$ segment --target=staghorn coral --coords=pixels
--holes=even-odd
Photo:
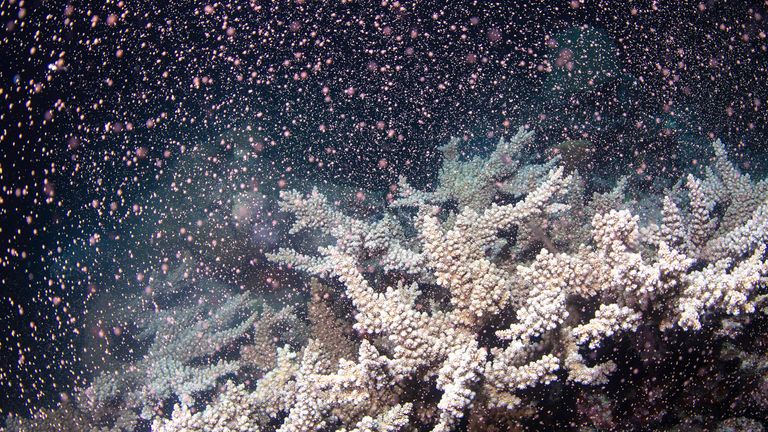
[[[81,432],[130,432],[134,430],[137,424],[138,416],[130,410],[125,409],[109,415],[102,413],[96,414],[82,411],[69,401],[64,400],[56,409],[42,409],[37,411],[32,418],[24,418],[16,416],[10,416],[6,419],[4,428],[0,426],[0,430],[7,432],[58,432],[62,431]]]
[[[332,364],[337,364],[340,359],[354,359],[358,349],[358,344],[354,341],[352,324],[337,316],[331,305],[331,290],[314,278],[310,282],[311,298],[308,308],[308,319],[310,323],[311,333],[310,337],[321,346]]]
[[[661,225],[649,224],[649,232],[655,234],[644,240],[656,244],[662,240],[694,258],[712,262],[727,258],[741,258],[754,252],[756,248],[768,241],[768,179],[753,183],[749,174],[742,173],[730,162],[725,147],[719,139],[713,142],[714,156],[714,167],[705,167],[706,178],[700,179],[691,174],[687,176],[685,183],[688,193],[688,204],[687,209],[680,208],[670,197],[665,197],[662,211],[663,217]]]
[[[659,219],[643,224],[623,196],[624,180],[611,192],[585,200],[577,174],[566,176],[560,167],[530,178],[529,191],[510,203],[494,203],[486,197],[466,203],[454,211],[444,211],[440,197],[416,191],[402,181],[404,198],[395,205],[400,218],[387,214],[376,220],[356,219],[333,207],[317,189],[306,196],[294,191],[282,193],[281,208],[297,217],[291,233],[317,229],[330,242],[311,253],[282,249],[268,256],[271,260],[338,284],[324,287],[314,280],[309,308],[310,338],[305,347],[287,346],[271,351],[269,341],[277,322],[297,320],[291,309],[268,315],[254,330],[254,351],[265,374],[252,387],[228,382],[205,408],[199,411],[187,391],[161,385],[165,396],[179,396],[171,418],[154,417],[154,431],[237,431],[276,430],[282,432],[323,430],[366,431],[481,429],[491,419],[521,430],[530,417],[563,428],[544,408],[555,389],[567,388],[584,412],[605,411],[599,422],[622,426],[621,409],[605,392],[616,374],[631,378],[625,353],[612,348],[650,346],[653,355],[638,354],[644,368],[663,370],[664,361],[678,361],[684,352],[664,349],[661,342],[670,338],[705,347],[739,334],[740,326],[729,326],[723,316],[735,320],[755,313],[767,281],[765,183],[754,184],[728,162],[723,148],[715,142],[716,165],[702,181],[690,175],[685,182],[686,192],[660,198]],[[672,391],[650,381],[633,393],[646,402],[625,417],[654,424],[677,412],[663,407]],[[180,329],[163,330],[169,313],[159,313],[151,332],[173,343]],[[244,302],[240,310],[245,319],[234,328],[255,322],[255,304]],[[193,328],[194,306],[171,313]],[[455,168],[456,159],[448,159],[443,169],[470,176],[474,171]],[[206,326],[197,332],[217,337],[217,326]],[[170,351],[167,357],[190,360],[189,353]],[[473,164],[493,168],[495,162],[477,159]],[[93,383],[110,394],[109,380]],[[191,346],[195,341],[181,336],[179,346]],[[716,370],[709,363],[701,362],[699,371]],[[413,212],[410,221],[403,219],[403,208]],[[749,204],[738,204],[736,200],[749,195]],[[569,227],[579,227],[579,233],[563,233]],[[201,349],[207,353],[214,345],[203,343]],[[691,398],[691,392],[678,392],[681,398]],[[684,386],[692,379],[675,378]],[[202,382],[212,389],[215,379]],[[525,253],[539,245],[537,253]]]
[[[262,372],[271,370],[275,367],[277,359],[275,347],[281,344],[288,344],[294,346],[300,346],[305,342],[307,330],[304,322],[297,317],[294,307],[289,305],[276,312],[268,306],[264,305],[258,320],[254,321],[251,342],[240,346],[240,361],[243,366],[248,366]]]
[[[526,165],[521,162],[520,157],[524,148],[533,141],[533,132],[520,127],[515,135],[508,141],[500,138],[495,149],[487,158],[475,157],[467,161],[460,160],[458,150],[459,138],[453,138],[445,146],[438,148],[443,156],[443,163],[439,173],[437,190],[431,192],[417,191],[408,184],[406,179],[401,177],[399,183],[400,197],[390,205],[394,206],[417,206],[427,204],[442,205],[449,201],[455,201],[459,208],[468,207],[477,210],[485,209],[500,192],[519,197],[526,194],[545,178],[548,172],[556,166],[560,158],[554,158],[542,165]]]
[[[295,221],[289,232],[295,234],[305,229],[318,229],[321,233],[338,239],[337,246],[360,261],[375,262],[388,269],[429,278],[428,274],[423,271],[423,256],[410,247],[401,228],[392,217],[386,215],[380,220],[372,223],[347,216],[330,206],[326,197],[318,192],[315,187],[307,198],[295,191],[281,192],[280,207],[282,211],[289,212],[296,215]],[[333,265],[321,257],[306,255],[291,249],[281,248],[276,252],[266,254],[270,260],[279,261],[297,269],[320,275],[328,275]]]
[[[257,318],[256,303],[247,292],[232,296],[217,308],[210,308],[205,305],[183,305],[157,313],[145,323],[145,331],[138,336],[152,341],[148,352],[137,361],[120,369],[99,374],[85,393],[90,407],[95,408],[118,401],[127,408],[139,408],[143,418],[151,418],[154,410],[159,408],[166,399],[175,395],[183,400],[191,400],[194,394],[212,388],[220,377],[236,372],[241,368],[240,362],[221,359],[197,365],[199,359],[209,357],[239,338],[251,327]]]
[[[719,142],[715,142],[717,176],[712,170],[707,185],[688,179],[691,215],[686,215],[670,197],[663,199],[662,220],[654,229],[641,229],[639,218],[628,209],[588,202],[580,206],[581,215],[591,226],[587,242],[567,245],[565,254],[545,248],[528,263],[515,254],[516,265],[497,254],[487,254],[500,239],[499,234],[535,222],[548,237],[547,226],[537,221],[557,219],[572,207],[558,198],[568,196],[573,178],[563,176],[562,170],[553,170],[516,204],[496,205],[488,199],[462,202],[459,195],[450,195],[460,203],[459,210],[440,221],[440,209],[431,204],[443,200],[438,194],[421,193],[401,181],[401,191],[407,196],[396,204],[418,208],[413,221],[416,238],[402,238],[407,229],[396,230],[396,243],[403,256],[417,257],[422,268],[419,283],[374,287],[359,270],[371,261],[361,260],[360,247],[350,247],[349,236],[338,237],[328,229],[336,244],[318,249],[319,255],[301,255],[284,249],[270,258],[322,277],[334,276],[341,282],[356,311],[354,328],[375,346],[382,370],[396,382],[436,388],[441,394],[433,411],[421,409],[420,420],[439,430],[453,430],[470,409],[516,409],[524,404],[524,390],[564,379],[577,385],[605,384],[619,366],[609,358],[601,358],[600,348],[643,325],[653,325],[660,331],[701,329],[703,317],[752,313],[754,293],[764,286],[768,265],[765,259],[765,206],[758,203],[762,184],[754,186],[726,161]],[[351,223],[348,232],[358,230],[359,221],[350,222],[326,206],[327,202],[315,193],[305,201],[291,192],[291,206],[306,209],[310,202],[323,208],[315,211],[316,226],[330,226],[329,215],[338,224]],[[744,229],[731,221],[715,230],[708,217],[714,202],[730,203],[748,193],[752,204],[724,213],[723,219],[739,220],[757,232],[743,242]],[[401,267],[381,259],[377,270],[389,275]],[[456,159],[448,155],[444,170],[467,174],[472,170],[455,169]],[[437,295],[448,299],[447,305],[431,301],[431,309],[418,306]],[[307,430],[329,419],[302,417]],[[641,233],[656,232],[648,248],[642,248]],[[480,336],[490,327],[495,329],[496,340]],[[713,188],[728,184],[726,193],[714,194]],[[573,317],[574,304],[589,305]],[[312,220],[307,212],[297,214],[301,220]],[[619,195],[625,186],[622,182],[613,193]],[[451,189],[463,179],[453,180]],[[516,317],[510,323],[508,313]]]
[[[204,411],[195,413],[186,405],[176,405],[170,420],[154,419],[152,430],[158,432],[189,431],[233,432],[238,431],[251,431],[256,432],[260,431],[258,419],[253,413],[257,410],[260,401],[256,397],[247,391],[243,385],[235,385],[232,381],[228,381],[218,396],[217,400],[208,405]]]

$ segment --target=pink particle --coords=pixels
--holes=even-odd
[[[487,34],[487,38],[489,42],[494,43],[500,41],[502,38],[502,31],[496,28],[492,28],[488,30]]]
[[[558,47],[559,45],[556,39],[549,37],[548,37],[545,43],[546,43],[547,47],[553,49]]]
[[[559,52],[558,56],[555,62],[556,66],[561,67],[567,66],[568,63],[570,63],[573,56],[573,52],[569,49],[565,48]]]

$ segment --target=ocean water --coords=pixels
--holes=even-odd
[[[0,431],[446,431],[567,430],[762,431],[768,424],[768,98],[768,3],[761,1],[327,1],[157,2],[126,0],[99,2],[0,0]]]

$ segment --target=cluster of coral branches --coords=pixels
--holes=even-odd
[[[662,197],[651,197],[657,212],[644,210],[643,223],[635,213],[640,205],[624,196],[625,180],[612,191],[586,197],[584,180],[577,171],[566,174],[555,159],[541,165],[523,165],[518,156],[533,135],[522,128],[510,141],[501,140],[490,156],[462,161],[455,141],[442,148],[444,159],[436,191],[418,191],[401,178],[397,197],[377,220],[356,218],[333,206],[322,193],[283,192],[279,206],[295,218],[291,234],[317,235],[327,243],[312,252],[283,248],[270,255],[269,260],[325,281],[313,281],[305,341],[276,348],[264,331],[276,322],[275,313],[248,315],[227,329],[187,322],[182,326],[198,330],[168,337],[162,328],[154,332],[166,342],[132,367],[139,383],[132,384],[133,408],[153,408],[147,402],[178,395],[172,416],[154,415],[153,431],[341,431],[453,430],[476,427],[493,419],[529,419],[544,415],[540,408],[548,390],[583,392],[580,401],[592,400],[592,408],[601,404],[590,389],[606,387],[616,375],[627,376],[624,350],[637,346],[626,340],[674,337],[676,341],[696,338],[717,347],[717,340],[734,339],[760,310],[768,274],[768,181],[755,182],[732,165],[721,142],[715,140],[713,164],[670,187]],[[222,334],[224,345],[255,323],[254,345],[241,351],[240,359],[193,367],[186,363],[211,348],[212,339]],[[249,383],[228,381],[205,407],[196,406],[191,394],[213,388],[216,380],[249,364],[258,364],[259,378]],[[107,375],[96,380],[92,395],[114,395],[116,380]],[[240,309],[248,299],[240,298],[224,310]],[[676,361],[657,354],[647,361],[658,363]],[[189,339],[200,332],[208,334],[196,345]],[[173,376],[156,376],[163,367]],[[290,326],[300,320],[291,314]]]

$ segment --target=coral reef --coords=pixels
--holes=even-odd
[[[141,409],[141,417],[150,419],[165,399],[174,396],[191,404],[194,394],[213,388],[218,378],[239,371],[241,363],[221,359],[200,364],[197,360],[211,356],[242,336],[251,327],[258,317],[258,312],[254,312],[256,305],[248,293],[231,296],[217,308],[213,310],[206,305],[185,305],[158,312],[144,323],[144,330],[138,337],[152,341],[147,353],[137,361],[121,368],[98,375],[89,388],[84,393],[91,407],[101,407],[119,399],[124,406]],[[240,318],[245,313],[245,319]]]
[[[632,428],[634,423],[650,427],[695,421],[710,430],[760,424],[748,413],[765,413],[765,360],[742,340],[761,322],[768,268],[768,181],[756,182],[731,164],[721,141],[713,142],[714,164],[698,176],[692,173],[664,196],[655,198],[659,208],[642,221],[632,208],[638,203],[625,200],[626,178],[610,192],[585,196],[584,180],[576,170],[566,175],[557,158],[540,165],[524,165],[519,154],[533,136],[522,128],[509,142],[501,140],[489,157],[460,161],[454,140],[442,149],[445,159],[436,191],[417,191],[401,178],[397,197],[377,220],[351,217],[316,189],[306,195],[293,191],[281,192],[280,209],[295,216],[291,234],[319,234],[328,244],[306,252],[282,247],[267,257],[277,264],[318,277],[309,284],[308,324],[302,323],[303,309],[258,310],[255,301],[245,294],[234,295],[217,307],[188,305],[156,313],[144,326],[154,342],[144,358],[116,373],[98,376],[87,394],[94,406],[112,404],[153,415],[153,431],[280,431],[512,430],[536,424],[544,428]],[[248,334],[250,339],[232,358],[213,360],[215,352]],[[735,398],[726,390],[728,380],[749,386],[749,397]],[[215,397],[204,407],[192,395],[217,388]],[[170,418],[156,408],[168,399],[176,404]],[[247,366],[259,372],[252,381],[234,373]],[[742,408],[731,416],[717,410],[728,403]],[[562,400],[571,409],[552,410]]]
[[[480,176],[468,166],[493,166],[493,160],[511,149],[503,141],[488,161],[462,164],[451,153],[439,176],[453,181],[441,183],[436,192],[417,192],[401,181],[401,197],[395,205],[415,207],[412,229],[401,228],[388,238],[371,238],[381,225],[392,222],[386,216],[378,222],[352,220],[326,204],[327,200],[316,192],[305,198],[294,192],[283,194],[282,208],[296,214],[293,231],[316,228],[335,238],[335,243],[318,249],[319,254],[311,256],[284,249],[269,258],[322,277],[337,277],[355,307],[355,328],[364,340],[356,368],[348,364],[337,372],[316,370],[317,378],[336,380],[375,358],[377,373],[387,375],[390,388],[408,387],[393,400],[432,405],[418,420],[436,430],[451,430],[470,410],[513,409],[536,402],[525,398],[526,390],[561,380],[580,385],[605,385],[618,366],[601,347],[616,343],[642,325],[663,332],[701,330],[703,321],[726,315],[737,316],[754,312],[755,291],[765,286],[768,263],[765,259],[766,226],[764,182],[756,184],[730,164],[721,142],[714,142],[715,168],[707,170],[704,181],[688,176],[688,205],[685,214],[669,195],[663,199],[662,219],[642,229],[649,238],[641,238],[640,220],[627,209],[595,212],[591,219],[577,222],[591,225],[589,241],[567,245],[567,253],[550,250],[561,226],[554,222],[563,217],[574,218],[567,197],[575,179],[554,168],[517,202],[499,205],[494,200],[506,187],[497,175]],[[495,250],[503,232],[529,232],[532,224],[544,247],[530,261],[508,260]],[[361,270],[372,265],[385,274],[402,269],[420,269],[393,276],[394,284],[374,287]],[[300,405],[302,427],[311,429],[329,421],[327,410]],[[410,400],[414,386],[422,386],[422,392],[439,394],[437,401]],[[291,409],[282,430],[296,430],[296,417]],[[437,206],[451,200],[458,202],[458,210]],[[299,387],[303,390],[322,398],[319,389]],[[512,142],[530,139],[522,130]],[[413,238],[403,238],[402,233],[416,230]],[[360,376],[357,385],[372,378]],[[344,417],[330,418],[345,425]],[[393,257],[404,257],[397,266]]]
[[[138,422],[138,415],[130,409],[122,409],[117,412],[111,411],[88,412],[81,410],[69,401],[63,401],[61,405],[55,409],[41,409],[30,419],[10,415],[6,420],[5,427],[0,429],[7,432],[59,432],[63,431],[80,432],[133,432]]]
[[[433,204],[443,204],[449,201],[454,201],[458,207],[468,207],[479,210],[488,206],[499,191],[516,196],[525,195],[539,183],[554,166],[559,162],[559,158],[554,158],[544,164],[525,164],[519,158],[526,146],[530,145],[533,139],[533,133],[521,127],[509,141],[500,138],[492,154],[485,158],[478,156],[466,161],[459,159],[459,138],[452,138],[447,145],[438,148],[443,157],[436,190],[429,192],[414,190],[403,176],[399,182],[400,196],[391,206],[408,206],[417,205],[427,202]]]

